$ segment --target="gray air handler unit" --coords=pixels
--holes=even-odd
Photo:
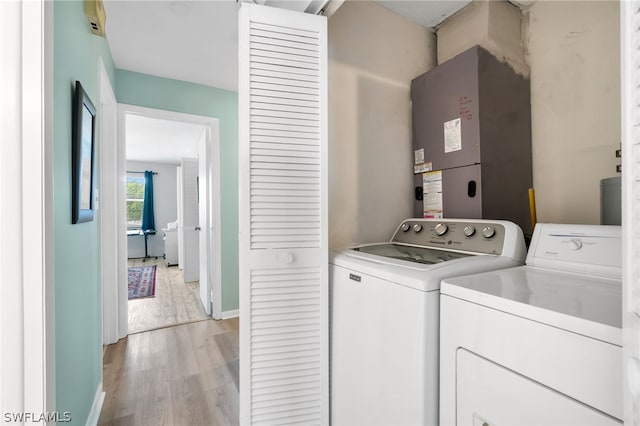
[[[508,220],[517,223],[526,235],[532,234],[528,194],[532,184],[530,89],[529,80],[515,72],[508,64],[501,62],[481,47],[475,46],[413,80],[411,86],[413,109],[414,186],[415,194],[414,211],[415,217],[436,218],[484,218]]]

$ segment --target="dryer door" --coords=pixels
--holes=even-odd
[[[460,425],[488,426],[499,425],[621,425],[622,422],[578,401],[504,367],[464,349],[458,349],[457,354],[457,387],[456,396],[457,404],[456,423]]]

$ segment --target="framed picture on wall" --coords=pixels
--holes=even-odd
[[[94,175],[95,143],[95,123],[96,109],[79,81],[76,81],[73,103],[72,148],[72,224],[92,221],[94,213]]]

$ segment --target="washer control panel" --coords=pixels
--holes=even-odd
[[[449,249],[497,255],[502,254],[506,238],[519,238],[515,235],[511,236],[506,234],[508,231],[500,221],[447,219],[407,219],[399,226],[394,235],[391,242],[428,247]]]

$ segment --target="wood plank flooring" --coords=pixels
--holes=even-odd
[[[207,320],[131,335],[106,349],[104,356],[104,387],[106,395],[99,421],[99,425],[237,425],[239,421],[239,387],[238,318],[220,321]]]
[[[134,333],[179,324],[202,320],[208,318],[200,300],[198,282],[184,282],[182,272],[177,266],[167,267],[163,259],[155,259],[151,258],[144,262],[140,259],[129,259],[128,267],[134,266],[157,265],[155,297],[128,300],[128,317],[129,333]]]

